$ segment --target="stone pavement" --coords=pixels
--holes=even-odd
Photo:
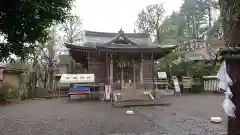
[[[183,97],[167,99],[172,101],[172,106],[142,107],[134,107],[135,110],[140,113],[148,119],[152,121],[161,128],[163,128],[167,131],[168,135],[190,135],[188,134],[197,135],[226,135],[226,125],[224,125],[226,122],[225,115],[222,109],[221,104],[224,97],[219,95],[192,95],[190,96],[183,96]],[[219,124],[215,124],[210,122],[210,116],[220,116],[224,118],[223,123]]]

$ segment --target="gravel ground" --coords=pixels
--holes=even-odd
[[[164,129],[155,126],[153,122],[149,121],[141,115],[137,113],[133,115],[127,115],[123,112],[127,109],[119,108],[113,108],[109,103],[105,103],[86,101],[72,101],[68,102],[67,99],[53,99],[49,100],[39,100],[23,101],[22,103],[18,104],[4,106],[0,106],[0,135],[122,135],[120,134],[129,135],[137,135],[135,134],[144,135],[160,135],[164,133]]]
[[[155,107],[136,107],[134,108],[144,116],[149,119],[153,121],[160,126],[164,127],[168,131],[168,135],[187,135],[191,134],[198,135],[226,135],[226,125],[227,121],[226,116],[223,110],[221,105],[224,98],[224,96],[218,95],[188,95],[190,96],[174,97],[170,97],[166,100],[172,100],[172,105],[167,107],[163,107],[159,106]],[[218,124],[214,124],[209,121],[211,116],[219,116],[223,118],[223,122]]]
[[[189,95],[191,96],[173,97],[167,97],[167,100],[172,101],[172,105],[163,107],[159,106],[155,107],[134,107],[136,111],[134,115],[127,115],[124,113],[126,109],[120,108],[113,108],[110,103],[105,103],[86,101],[79,101],[75,100],[69,101],[64,98],[59,99],[22,101],[23,103],[4,106],[0,106],[0,135],[164,135],[187,135],[191,134],[198,135],[222,135],[226,134],[226,122],[225,115],[222,109],[221,104],[225,96],[215,95]],[[210,123],[209,118],[212,116],[220,116],[224,118],[224,122],[220,124],[214,124]]]

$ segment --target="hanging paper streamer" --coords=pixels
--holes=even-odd
[[[227,115],[231,117],[235,117],[235,113],[234,113],[236,109],[235,105],[234,105],[230,99],[233,95],[229,87],[229,85],[230,87],[233,83],[227,72],[226,67],[226,61],[223,61],[221,65],[220,69],[217,75],[217,79],[218,78],[220,82],[219,83],[219,88],[224,90],[225,95],[225,99],[222,104],[224,110]]]

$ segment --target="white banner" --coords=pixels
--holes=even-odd
[[[233,83],[227,72],[226,67],[226,61],[224,60],[221,65],[219,72],[217,73],[217,77],[219,80],[219,88],[224,90],[225,96],[225,100],[224,100],[222,105],[225,112],[228,116],[236,118],[235,113],[236,108],[235,106],[232,102],[230,98],[232,98],[233,95],[229,87],[229,85],[230,87]]]
[[[95,78],[94,74],[61,74],[60,84],[61,83],[90,83],[95,82]]]

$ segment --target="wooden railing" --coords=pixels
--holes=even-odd
[[[169,85],[169,81],[168,78],[164,79],[160,79],[154,78],[156,79],[150,78],[143,78],[143,80],[141,83],[140,81],[136,82],[135,87],[136,85],[136,89],[140,89],[144,90],[142,89],[149,90],[153,90],[154,88],[154,84],[155,86],[155,88],[158,89],[168,89]],[[121,83],[114,83],[113,85],[113,89],[120,90],[121,88]]]
[[[219,87],[218,89],[219,80],[215,77],[217,76],[205,76],[203,77],[204,81],[204,90],[207,92],[220,92]]]
[[[168,78],[164,79],[154,78],[155,79],[151,78],[145,78],[143,79],[143,83],[144,85],[146,90],[151,89],[153,89],[153,84],[154,84],[156,89],[159,89],[157,88],[162,89],[168,89],[169,85],[170,85],[169,82]]]

